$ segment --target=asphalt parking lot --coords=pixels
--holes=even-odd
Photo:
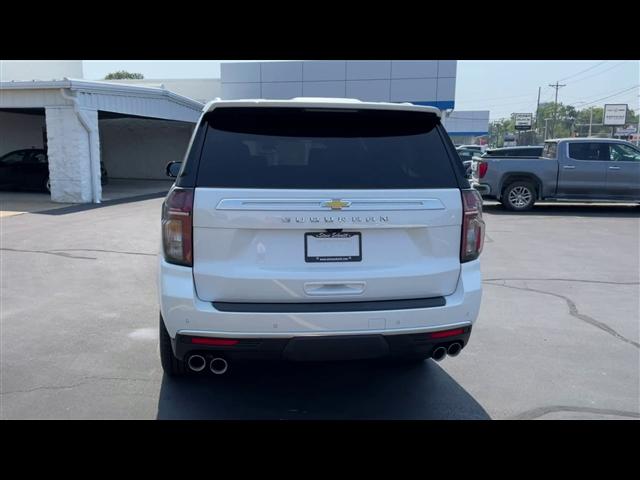
[[[252,365],[223,378],[165,379],[158,358],[157,330],[158,314],[155,280],[161,198],[89,208],[16,215],[0,219],[1,339],[0,418],[5,419],[573,419],[640,419],[640,210],[634,206],[542,205],[527,214],[509,214],[496,205],[486,205],[487,238],[482,259],[484,293],[480,316],[468,346],[460,356],[437,363],[431,360],[410,368],[374,363]]]

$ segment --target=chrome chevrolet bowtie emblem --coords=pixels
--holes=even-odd
[[[340,199],[333,199],[333,200],[325,202],[321,205],[324,207],[328,207],[332,210],[340,210],[344,208],[351,206],[351,202],[339,200]]]

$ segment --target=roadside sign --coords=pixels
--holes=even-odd
[[[607,125],[611,126],[618,125],[624,125],[626,122],[627,104],[605,104],[604,109],[604,114],[603,125]]]
[[[514,117],[515,127],[516,130],[531,130],[533,122],[533,113],[513,113]]]
[[[615,132],[615,136],[624,136],[631,135],[636,133],[636,127],[632,125],[633,126],[627,126],[624,128],[617,128]]]

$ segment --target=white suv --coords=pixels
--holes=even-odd
[[[436,108],[403,104],[361,102],[353,99],[303,99],[219,101],[208,103],[193,134],[185,160],[167,165],[167,173],[177,178],[162,207],[162,254],[159,259],[160,343],[162,366],[168,375],[207,371],[222,375],[233,361],[247,359],[283,359],[297,361],[361,359],[385,357],[414,360],[456,356],[467,343],[482,300],[479,258],[485,236],[480,195],[469,187],[461,161],[440,122],[440,111]]]

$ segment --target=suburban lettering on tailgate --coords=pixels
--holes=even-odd
[[[345,223],[349,222],[354,223],[385,223],[389,222],[389,216],[372,216],[364,217],[355,216],[350,218],[346,217],[323,217],[322,219],[319,217],[295,217],[294,219],[296,223],[321,223],[322,220],[325,223]],[[283,224],[284,223],[292,223],[292,217],[280,217]]]

